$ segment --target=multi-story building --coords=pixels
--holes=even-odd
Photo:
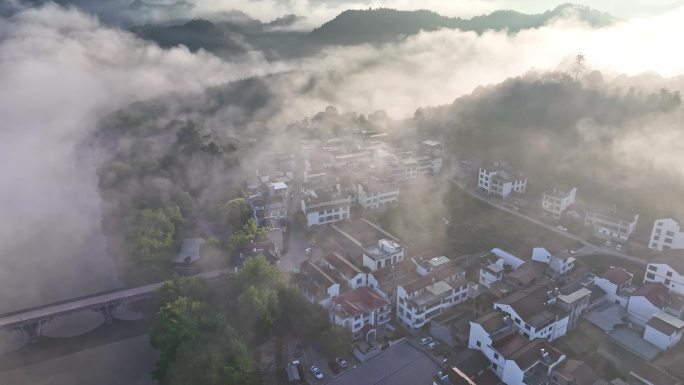
[[[590,289],[584,286],[580,282],[575,282],[560,289],[555,301],[555,304],[567,312],[569,316],[568,323],[568,329],[571,330],[575,328],[582,316],[588,309],[592,293]]]
[[[404,246],[397,241],[392,239],[380,239],[377,243],[373,243],[363,248],[362,259],[363,265],[367,267],[372,271],[378,270],[382,268],[396,264],[404,259]]]
[[[607,301],[626,307],[629,300],[629,295],[636,289],[631,286],[632,282],[633,274],[620,267],[612,267],[612,266],[599,276],[594,278],[594,284],[605,292]]]
[[[527,181],[523,176],[522,172],[516,171],[511,167],[505,163],[501,162],[495,162],[494,164],[481,167],[479,171],[478,184],[478,189],[485,191],[489,194],[493,194],[505,199],[511,192],[521,193],[525,192]]]
[[[660,251],[664,250],[675,249],[680,250],[684,249],[684,232],[681,228],[677,220],[670,218],[663,218],[655,221],[653,226],[649,244],[649,248]]]
[[[565,275],[571,271],[574,267],[575,257],[567,250],[563,250],[557,247],[534,247],[532,253],[532,260],[542,262],[547,264],[550,270],[559,275]]]
[[[684,320],[673,316],[665,312],[658,312],[648,322],[645,327],[643,338],[663,350],[669,350],[680,342],[682,335],[684,332]]]
[[[560,219],[563,212],[571,205],[575,203],[577,188],[574,187],[570,188],[559,186],[555,186],[543,193],[542,206],[543,210],[551,215],[554,219]]]
[[[349,218],[350,214],[351,198],[341,194],[337,191],[333,189],[316,189],[314,190],[306,190],[306,193],[302,196],[301,205],[301,209],[305,216],[307,226],[322,225],[332,223]]]
[[[354,339],[362,338],[367,341],[376,336],[378,328],[388,323],[391,319],[391,307],[390,302],[366,287],[360,287],[343,294],[333,299],[332,304],[329,311],[332,323],[344,327],[350,330]]]
[[[644,327],[654,315],[662,311],[666,312],[678,318],[682,317],[684,301],[681,296],[669,292],[668,287],[658,282],[646,282],[630,295],[627,307],[627,314],[631,322]]]
[[[644,282],[661,282],[671,290],[684,296],[684,250],[668,250],[657,254],[648,264],[644,278]]]
[[[586,211],[585,222],[585,226],[592,226],[594,230],[594,235],[598,237],[622,242],[626,242],[634,232],[638,221],[639,215],[619,211],[615,206],[609,208],[601,207],[594,207],[590,208]]]
[[[397,184],[387,181],[369,180],[357,185],[357,199],[359,204],[366,210],[370,210],[386,208],[399,201],[399,188]]]
[[[495,282],[501,281],[503,276],[504,268],[503,260],[498,260],[498,261],[482,267],[480,270],[479,279],[479,283],[484,286],[488,288]]]
[[[544,338],[552,341],[565,335],[568,330],[570,317],[568,312],[556,303],[559,292],[548,285],[537,285],[524,290],[518,291],[494,302],[494,308],[506,313],[520,329],[523,336],[531,340],[538,338]]]
[[[425,140],[419,144],[418,151],[421,161],[423,164],[427,163],[428,165],[427,169],[431,175],[435,175],[440,173],[443,161],[442,162],[443,147],[442,143],[438,141],[432,140]],[[428,161],[421,160],[424,158],[428,158]]]
[[[347,259],[338,253],[334,252],[327,255],[322,262],[325,267],[332,272],[332,275],[336,276],[342,282],[346,283],[350,288],[355,289],[359,287],[368,286],[375,290],[377,287],[377,282],[374,277],[370,272],[363,271]]]
[[[455,266],[448,268],[437,270],[414,281],[397,287],[397,318],[408,330],[414,332],[418,330],[442,312],[468,299],[469,282],[465,278],[465,271]]]

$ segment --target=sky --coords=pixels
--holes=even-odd
[[[495,32],[480,34],[450,30],[420,33],[394,45],[329,48],[313,57],[273,61],[254,51],[227,61],[204,51],[193,53],[182,47],[163,50],[81,9],[50,4],[25,8],[0,20],[0,219],[0,303],[8,310],[117,286],[118,280],[106,252],[99,227],[100,203],[95,172],[100,155],[89,150],[88,141],[103,116],[131,103],[173,93],[197,93],[232,80],[294,70],[318,74],[316,88],[305,97],[297,98],[291,88],[299,81],[296,74],[274,87],[283,95],[291,95],[279,117],[286,121],[301,119],[335,103],[343,111],[371,112],[382,108],[396,118],[412,116],[416,108],[448,103],[481,87],[532,71],[567,70],[575,54],[584,52],[590,69],[599,69],[608,79],[652,72],[656,81],[644,81],[645,87],[681,86],[684,72],[684,55],[679,48],[684,31],[684,6],[681,1],[592,2],[591,6],[628,19],[597,31],[571,20],[558,20],[550,26],[513,35]],[[191,16],[200,16],[237,9],[265,21],[290,13],[307,15],[308,23],[325,21],[348,7],[386,6],[411,9],[413,2],[332,2],[297,0],[221,1],[197,0],[189,10]],[[557,4],[550,1],[497,1],[475,0],[452,2],[427,0],[420,5],[453,16],[468,16],[504,7],[525,11],[541,11]],[[682,134],[673,131],[660,145],[667,149],[656,158],[642,148],[643,136],[624,138],[619,147],[639,155],[629,159],[656,160],[663,168],[679,158],[675,144]],[[96,1],[88,7],[108,7],[101,12],[112,12],[114,2]],[[162,5],[151,20],[168,18]],[[82,6],[86,0],[72,0]]]

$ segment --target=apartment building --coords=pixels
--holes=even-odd
[[[382,181],[375,179],[370,179],[370,180],[357,184],[357,200],[360,206],[367,210],[383,209],[399,201],[399,188],[397,184],[387,181]]]
[[[479,168],[478,185],[478,189],[486,192],[491,195],[496,195],[502,198],[509,196],[512,192],[521,193],[525,192],[527,181],[521,172],[515,170],[504,162],[496,162],[490,165]]]
[[[684,250],[667,250],[657,254],[648,264],[644,278],[644,282],[661,282],[671,290],[679,294],[684,295]]]
[[[326,308],[332,299],[340,295],[340,283],[327,272],[320,267],[308,261],[306,261],[301,265],[300,272],[295,276],[295,280],[304,297],[308,299],[311,303],[316,303]]]
[[[625,212],[619,210],[614,206],[607,208],[605,207],[595,206],[587,209],[584,222],[585,226],[592,226],[594,231],[594,235],[601,238],[622,242],[626,242],[635,231],[639,215]]]
[[[544,338],[552,341],[565,335],[568,330],[570,318],[569,313],[556,303],[559,292],[549,285],[536,285],[527,289],[515,292],[494,302],[494,308],[506,313],[520,329],[523,336],[531,340],[537,338]]]
[[[680,342],[684,331],[684,320],[673,316],[665,312],[658,312],[648,322],[645,327],[643,338],[663,350],[668,350],[672,348]]]
[[[377,281],[371,273],[362,270],[346,258],[338,253],[334,252],[327,255],[322,262],[325,268],[329,270],[331,275],[337,278],[341,282],[345,283],[349,287],[353,289],[365,286],[369,286],[373,289],[377,289]]]
[[[574,187],[570,188],[562,186],[555,186],[543,193],[542,204],[543,210],[555,219],[560,219],[564,211],[571,205],[575,203],[577,188]]]
[[[428,323],[439,314],[454,306],[467,300],[468,296],[469,283],[465,278],[465,272],[456,266],[438,270],[408,283],[397,287],[397,319],[410,331],[416,331]]]
[[[376,337],[377,329],[386,324],[391,320],[391,303],[367,287],[360,287],[345,293],[333,299],[332,304],[329,311],[331,320],[334,324],[344,327],[351,331],[354,340],[362,338],[367,341]]]
[[[671,218],[663,218],[655,221],[653,226],[649,244],[649,248],[660,251],[673,249],[676,250],[680,250],[684,249],[684,232],[682,230],[678,221]]]
[[[595,277],[594,284],[605,292],[607,301],[614,303],[626,308],[630,295],[635,289],[632,285],[633,274],[620,267],[612,267],[612,266],[599,276]]]
[[[339,190],[332,188],[321,188],[317,189],[309,189],[303,190],[301,205],[301,209],[305,216],[307,226],[322,225],[329,224],[349,218],[350,214],[351,201],[350,197],[339,193]]]

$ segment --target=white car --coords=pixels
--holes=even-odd
[[[433,340],[432,338],[428,336],[429,337],[424,337],[420,338],[420,345],[423,346],[427,345],[432,342],[433,342]]]
[[[608,240],[604,242],[604,245],[608,247],[610,247],[612,244],[613,243],[609,240]]]
[[[342,368],[347,368],[348,364],[347,361],[340,357],[337,357],[335,360],[339,365]]]
[[[319,368],[317,366],[313,365],[310,369],[312,373],[317,379],[321,379],[323,378],[323,374]]]
[[[566,232],[568,231],[567,227],[561,225],[557,225],[559,226],[556,226],[556,228],[562,231]]]
[[[617,245],[616,246],[616,250],[618,251],[622,251],[622,246],[623,245],[619,244]]]
[[[437,341],[433,341],[427,344],[427,347],[429,350],[433,350],[439,346],[439,343]]]

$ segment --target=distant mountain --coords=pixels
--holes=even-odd
[[[243,53],[246,49],[232,37],[230,32],[209,21],[200,19],[195,19],[179,25],[147,25],[132,28],[131,31],[143,39],[154,41],[162,48],[169,48],[181,45],[185,46],[193,52],[202,49],[224,56],[229,56],[235,54]]]
[[[409,35],[415,34],[422,30],[429,31],[445,28],[476,32],[481,33],[487,30],[506,30],[513,34],[525,29],[539,28],[557,17],[572,15],[594,27],[601,27],[611,24],[615,19],[608,14],[582,6],[570,4],[565,4],[540,14],[526,14],[514,11],[496,11],[490,14],[466,19],[445,17],[434,12],[425,10],[411,11],[402,11],[391,9],[348,10],[342,13],[332,20],[315,29],[306,38],[319,44],[350,45],[368,43],[382,43],[394,41]]]

